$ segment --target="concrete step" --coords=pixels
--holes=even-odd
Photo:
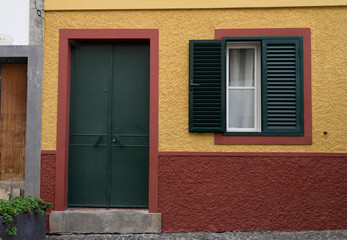
[[[89,209],[71,209],[64,211],[55,211],[50,214],[50,233],[66,234],[83,233],[83,234],[98,233],[161,233],[161,213],[149,213],[148,210],[137,210],[93,209],[87,208]]]
[[[63,235],[47,235],[47,240],[160,240],[229,240],[347,240],[347,230],[336,230],[334,231],[314,231],[292,232],[259,231],[241,232],[227,232],[217,233],[211,232],[189,233],[173,233],[151,234],[105,234],[101,235],[93,234],[85,234]]]

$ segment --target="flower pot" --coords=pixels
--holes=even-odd
[[[46,239],[46,227],[45,222],[46,216],[39,213],[36,213],[32,211],[31,216],[27,213],[21,213],[15,217],[15,224],[17,228],[17,235],[13,236],[8,236],[7,232],[6,231],[6,225],[4,224],[0,224],[0,237],[4,240],[41,240]],[[2,218],[4,217],[0,217],[0,223],[2,223]]]

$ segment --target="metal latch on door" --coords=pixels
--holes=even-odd
[[[121,147],[125,146],[124,145],[119,136],[118,135],[114,135],[115,138],[112,139],[112,142],[115,143],[118,141]]]
[[[121,147],[124,147],[124,145],[119,136],[118,135],[114,135],[115,138],[112,139],[112,143],[116,143],[118,141]],[[99,136],[95,143],[94,142],[94,146],[95,148],[101,139],[102,137],[102,135],[99,135]]]

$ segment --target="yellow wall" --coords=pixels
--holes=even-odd
[[[126,0],[128,1],[120,0],[97,0],[99,1],[91,0],[45,0],[45,10],[92,10],[125,9],[200,9],[223,8],[247,8],[284,7],[294,7],[317,6],[346,6],[347,4],[345,0],[241,0],[178,0]]]
[[[347,7],[324,7],[320,8],[286,8],[264,9],[176,10],[96,11],[46,11],[45,16],[44,64],[43,94],[42,150],[55,150],[56,144],[57,94],[58,66],[58,30],[62,28],[153,28],[160,29],[159,58],[159,151],[212,151],[241,152],[245,151],[286,152],[347,152],[347,48]],[[188,133],[188,42],[192,39],[214,39],[214,30],[224,28],[311,28],[312,38],[312,77],[313,145],[277,145],[214,145],[214,139],[213,134],[205,133]],[[328,131],[328,135],[323,135],[324,131]]]

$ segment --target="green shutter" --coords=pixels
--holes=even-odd
[[[303,135],[303,108],[302,55],[302,37],[286,37],[281,38],[264,39],[262,42],[262,114],[263,121],[262,132],[266,135],[298,136]]]
[[[189,118],[189,132],[224,132],[225,128],[225,47],[221,40],[191,40],[189,46]]]

